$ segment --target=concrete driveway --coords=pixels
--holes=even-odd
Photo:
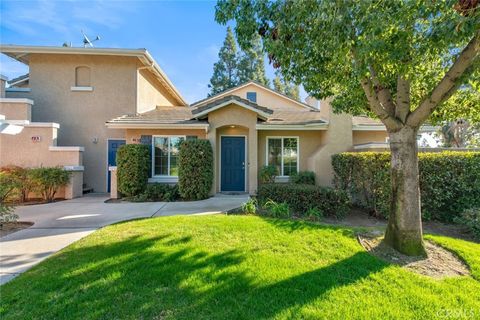
[[[164,216],[192,214],[212,214],[225,212],[238,207],[248,199],[248,195],[219,195],[202,201],[186,202],[175,202],[167,203],[163,202],[133,203],[122,202],[118,203],[104,203],[109,197],[103,195],[89,195],[81,198],[48,204],[17,207],[16,212],[22,221],[29,221],[34,222],[34,226],[0,238],[0,285],[12,279],[19,274],[25,271],[54,253],[100,228],[113,223],[139,218],[146,218]]]

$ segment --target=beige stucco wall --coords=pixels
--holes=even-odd
[[[99,192],[106,191],[107,154],[107,138],[124,138],[124,130],[114,130],[105,128],[105,122],[115,117],[125,114],[135,112],[136,100],[137,58],[130,57],[72,55],[58,55],[30,54],[30,93],[8,93],[9,96],[26,97],[35,101],[32,110],[32,120],[39,122],[56,122],[61,125],[62,131],[58,138],[58,145],[67,146],[84,146],[85,183]],[[71,87],[75,85],[75,70],[77,66],[90,66],[92,92],[79,92],[71,91]],[[93,142],[94,138],[98,139],[97,143]]]
[[[258,105],[270,108],[274,108],[278,110],[291,110],[291,108],[305,108],[287,98],[271,92],[263,88],[258,87],[253,84],[249,84],[244,87],[240,88],[228,93],[228,95],[236,95],[242,98],[246,99],[247,92],[257,92],[257,103]],[[219,98],[223,95],[221,95],[217,98]]]
[[[31,110],[32,106],[30,103],[23,101],[14,102],[9,99],[6,100],[10,102],[7,102],[0,100],[0,114],[5,116],[5,120],[31,120]]]
[[[313,170],[309,166],[309,161],[319,149],[323,147],[326,142],[326,131],[322,130],[313,130],[309,131],[299,130],[285,130],[283,131],[263,130],[258,132],[258,157],[259,171],[262,166],[267,165],[266,158],[266,149],[267,137],[281,136],[284,137],[299,137],[299,171]]]
[[[57,166],[78,166],[83,164],[82,158],[83,153],[77,150],[71,151],[54,151],[50,150],[49,146],[56,146],[57,136],[57,128],[51,127],[46,127],[26,126],[20,134],[14,135],[0,135],[0,166],[15,165],[25,167],[38,167],[42,166],[46,167]],[[40,141],[33,141],[31,137],[40,137]]]
[[[331,163],[331,156],[341,152],[349,151],[353,148],[352,129],[352,119],[351,115],[345,114],[336,114],[331,111],[330,103],[330,99],[321,100],[321,106],[325,107],[330,112],[329,116],[329,125],[328,129],[325,133],[324,142],[324,146],[318,149],[312,156],[308,166],[316,173],[317,184],[325,186],[331,186],[333,181],[333,169]]]
[[[47,126],[33,123],[24,127],[22,132],[16,135],[0,135],[0,167],[12,165],[28,168],[43,167],[62,167],[69,166],[72,171],[70,181],[68,185],[59,189],[55,197],[70,199],[82,196],[83,174],[83,152],[78,148],[62,148],[56,146],[58,130],[54,124]],[[34,198],[40,196],[33,193],[29,196]],[[37,138],[32,141],[32,137]]]
[[[137,99],[137,111],[140,113],[155,109],[156,106],[171,106],[178,105],[175,100],[171,95],[150,72],[145,69],[140,69],[137,73],[138,92]]]
[[[385,143],[388,136],[388,133],[385,131],[353,131],[352,133],[353,145],[362,144],[372,142],[376,142]]]
[[[220,140],[217,138],[221,135],[235,135],[242,134],[247,135],[247,168],[246,191],[253,195],[256,191],[257,185],[257,172],[258,168],[257,159],[257,131],[256,129],[257,117],[256,113],[235,105],[231,105],[212,112],[208,116],[210,127],[207,137],[211,142],[213,148],[217,155],[214,162],[214,185],[212,189],[212,193],[220,192],[219,169],[219,165],[220,161],[218,153]],[[229,128],[233,125],[236,128]]]

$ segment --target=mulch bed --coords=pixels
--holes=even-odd
[[[21,221],[17,222],[11,222],[3,223],[0,228],[0,238],[12,233],[16,232],[29,227],[33,225],[33,223],[31,222],[24,222]]]
[[[470,275],[470,271],[468,267],[457,255],[430,241],[425,241],[425,248],[427,253],[427,257],[417,257],[407,256],[400,253],[382,242],[382,237],[377,236],[379,232],[373,232],[375,233],[361,234],[357,236],[360,244],[371,254],[387,262],[401,266],[409,270],[420,274],[438,279],[449,277]]]

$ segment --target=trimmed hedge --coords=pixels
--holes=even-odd
[[[257,197],[260,203],[263,204],[270,200],[280,203],[286,202],[294,212],[300,215],[305,215],[308,210],[312,208],[316,208],[322,211],[327,216],[333,216],[338,218],[342,218],[350,211],[350,202],[347,193],[341,190],[319,186],[296,184],[265,184],[258,187]]]
[[[182,198],[186,200],[200,200],[208,198],[213,182],[213,153],[211,144],[208,140],[200,139],[193,140],[185,140],[180,147],[178,160],[179,172],[179,191]]]
[[[425,220],[435,220],[451,222],[466,209],[480,206],[480,152],[461,152],[447,151],[436,153],[419,153],[419,174],[422,208],[422,215]],[[389,212],[391,192],[390,181],[390,152],[359,152],[357,153],[343,153],[332,156],[332,164],[335,172],[334,183],[336,187],[349,193],[355,204],[359,205],[371,211],[374,215],[388,217]]]
[[[304,184],[315,185],[315,173],[311,171],[301,171],[291,177],[291,181],[296,184]]]
[[[117,167],[118,191],[123,195],[127,197],[132,197],[141,194],[145,189],[147,185],[149,168],[150,150],[149,146],[140,144],[127,144],[120,147],[117,152]]]
[[[164,201],[169,202],[178,200],[180,196],[178,189],[178,185],[173,185],[158,183],[148,183],[144,191],[140,194],[130,199],[135,202],[156,201]]]
[[[455,218],[454,222],[465,225],[471,232],[476,239],[480,240],[480,208],[472,208],[465,210],[460,216]]]

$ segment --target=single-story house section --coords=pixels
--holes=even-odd
[[[20,150],[26,154],[39,148],[39,141],[50,142],[50,146],[74,147],[82,149],[83,189],[104,192],[110,192],[112,172],[116,164],[116,150],[125,143],[141,143],[151,145],[152,161],[151,182],[176,183],[178,179],[178,147],[185,139],[208,139],[213,146],[215,179],[211,193],[224,192],[247,192],[253,194],[257,190],[259,172],[263,165],[275,165],[279,171],[278,182],[286,182],[299,171],[313,171],[319,185],[330,185],[333,177],[331,155],[344,151],[381,150],[388,148],[388,136],[385,128],[379,121],[368,118],[332,113],[329,99],[318,101],[308,96],[304,104],[255,82],[248,82],[189,105],[146,49],[121,49],[0,45],[0,52],[28,66],[28,73],[8,82],[9,86],[2,90],[0,115],[13,124],[22,121],[54,124],[62,129],[52,138],[46,133],[32,135],[25,131],[25,137],[0,137],[0,165],[40,166],[47,164],[42,158],[50,155],[47,147],[39,157],[16,157]],[[21,114],[11,103],[12,99],[29,100],[31,106],[29,115]]]
[[[141,143],[150,145],[152,149],[152,170],[149,181],[154,182],[175,183],[178,179],[177,161],[179,144],[186,139],[206,138],[211,142],[214,152],[214,186],[211,192],[247,192],[253,194],[257,189],[260,168],[265,165],[273,165],[277,168],[279,175],[276,179],[280,182],[287,182],[292,175],[306,170],[315,172],[318,183],[322,185],[330,185],[332,180],[331,155],[341,152],[367,148],[371,145],[387,147],[388,136],[384,126],[380,122],[364,117],[355,117],[345,114],[332,114],[329,100],[318,101],[312,98],[307,99],[308,104],[297,101],[255,82],[249,82],[236,87],[188,106],[158,106],[149,112],[120,116],[107,122],[107,127],[113,129],[124,129],[127,143]]]

